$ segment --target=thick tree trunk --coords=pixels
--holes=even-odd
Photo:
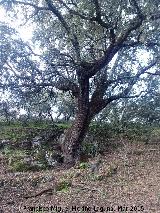
[[[79,158],[81,153],[80,154],[82,142],[85,137],[89,127],[89,125],[93,117],[97,114],[108,104],[109,104],[110,100],[107,102],[103,100],[103,95],[101,90],[96,90],[96,91],[92,96],[91,100],[89,102],[89,80],[90,79],[85,76],[81,75],[80,77],[79,75],[79,91],[77,97],[77,110],[76,114],[75,119],[71,127],[67,130],[64,141],[62,145],[62,150],[64,158],[64,163],[68,165],[74,165]]]
[[[77,113],[75,120],[72,125],[68,130],[66,133],[64,143],[62,146],[62,148],[64,159],[64,163],[70,165],[74,165],[77,160],[79,159],[80,155],[81,144],[87,132],[89,126],[89,122],[90,122],[87,114],[83,114]]]
[[[89,111],[89,78],[87,78],[83,76],[79,76],[79,93],[77,99],[77,110],[76,114],[75,119],[72,125],[68,130],[66,133],[65,137],[64,142],[62,145],[62,150],[64,158],[64,163],[69,165],[69,164],[73,165],[79,157],[80,156],[80,152],[81,144],[87,132],[89,125],[91,118],[90,120]]]

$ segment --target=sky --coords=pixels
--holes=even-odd
[[[29,29],[27,25],[21,25],[21,24],[20,20],[16,19],[15,20],[13,19],[12,21],[12,18],[7,17],[6,11],[2,8],[0,8],[0,20],[6,22],[8,22],[9,23],[11,27],[13,27],[18,31],[20,35],[24,40],[25,41],[27,41],[31,39],[33,31],[33,27],[31,26],[29,26]]]

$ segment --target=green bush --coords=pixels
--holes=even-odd
[[[16,162],[12,162],[9,167],[10,167],[11,170],[15,172],[25,172],[29,170],[31,170],[30,166],[22,161],[14,161]]]
[[[89,168],[89,164],[86,162],[81,162],[79,166],[80,169],[85,169]]]
[[[56,191],[58,191],[67,192],[71,186],[71,182],[66,180],[63,180],[59,182],[57,186]]]

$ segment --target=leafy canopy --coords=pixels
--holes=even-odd
[[[70,91],[75,98],[79,98],[83,92],[84,79],[89,79],[89,84],[87,96],[90,103],[90,113],[92,117],[105,107],[109,103],[120,98],[126,98],[140,96],[142,92],[146,91],[152,80],[159,77],[159,59],[160,55],[159,32],[160,27],[159,22],[160,16],[159,9],[160,5],[158,0],[139,0],[111,0],[58,0],[54,1],[50,0],[43,0],[39,1],[35,0],[1,0],[0,5],[6,9],[7,13],[13,20],[18,19],[22,23],[33,27],[34,30],[31,42],[24,42],[13,28],[9,27],[9,23],[0,23],[1,36],[0,43],[1,52],[0,61],[0,75],[2,80],[0,86],[1,90],[10,90],[20,97],[46,93],[48,98],[56,96],[54,88],[64,91]]]

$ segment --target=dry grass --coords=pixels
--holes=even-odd
[[[0,157],[1,161],[0,184],[0,206],[3,213],[34,212],[32,207],[37,207],[37,212],[41,212],[43,211],[38,211],[39,206],[44,207],[43,212],[58,212],[61,208],[70,212],[87,212],[87,206],[89,211],[88,212],[114,212],[126,212],[160,213],[160,144],[150,144],[146,145],[141,143],[122,141],[119,142],[124,144],[115,150],[105,154],[102,158],[102,163],[99,170],[95,175],[91,173],[90,169],[80,169],[72,168],[68,170],[63,169],[57,170],[39,172],[9,173],[5,165],[5,161],[2,156]],[[50,206],[56,207],[51,211],[47,208],[52,207]],[[72,211],[75,206],[78,208],[77,211]],[[120,206],[127,208],[122,211]],[[28,198],[23,198],[27,195],[32,197]],[[64,185],[60,187],[63,181]],[[118,211],[118,205],[121,210]]]

